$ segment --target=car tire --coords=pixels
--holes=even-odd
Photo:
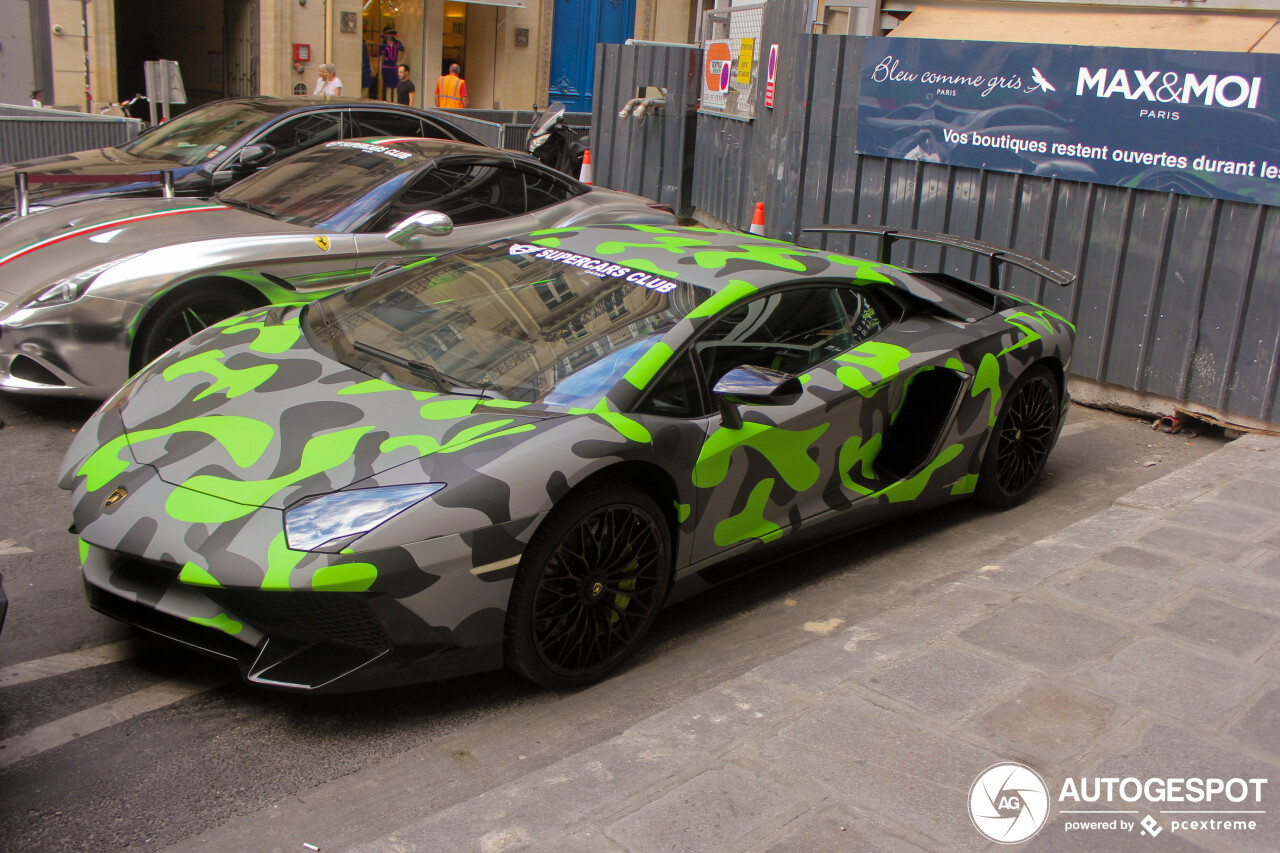
[[[1024,371],[1007,393],[984,455],[975,492],[976,499],[986,505],[998,508],[1011,507],[1023,501],[1039,479],[1056,438],[1059,422],[1060,394],[1056,377],[1048,367],[1037,363]]]
[[[635,486],[611,481],[573,494],[553,510],[529,543],[513,583],[506,621],[505,648],[507,665],[542,686],[558,689],[582,687],[601,678],[633,653],[652,626],[669,590],[672,572],[671,531],[655,499]]]
[[[148,364],[168,350],[205,328],[238,313],[259,306],[262,302],[252,300],[244,295],[228,289],[202,290],[192,290],[161,306],[148,316],[135,342],[134,353],[138,356],[134,361],[135,369]]]

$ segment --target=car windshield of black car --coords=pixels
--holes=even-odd
[[[402,151],[354,142],[336,142],[303,152],[245,179],[218,195],[223,202],[241,202],[270,213],[277,221],[343,232],[351,229],[398,193],[422,164],[422,160]]]
[[[712,294],[708,289],[569,253],[554,258],[534,256],[526,245],[505,243],[461,252],[327,297],[307,312],[306,321],[313,338],[333,349],[343,363],[359,364],[352,342],[359,341],[412,361],[427,364],[471,386],[491,388],[506,399],[537,403],[557,409],[590,408],[673,326]],[[411,373],[389,371],[398,381],[437,390]]]
[[[278,111],[243,102],[221,102],[198,108],[175,118],[140,137],[119,147],[137,156],[169,160],[185,165],[197,165],[216,156],[253,129],[277,115]]]

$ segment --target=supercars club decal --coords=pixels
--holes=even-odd
[[[344,140],[327,143],[325,148],[352,148],[369,153],[380,154],[400,160],[410,159],[413,155],[409,152],[400,150],[377,144]]]
[[[525,244],[514,243],[510,245],[508,250],[510,255],[531,255],[537,258],[556,262],[575,267],[601,278],[624,277],[627,282],[648,288],[660,293],[670,292],[677,287],[677,282],[658,276],[608,262],[566,251]]]

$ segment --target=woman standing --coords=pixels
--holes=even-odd
[[[333,64],[325,63],[318,66],[318,77],[313,96],[337,97],[342,93],[343,82],[336,75],[336,68]]]

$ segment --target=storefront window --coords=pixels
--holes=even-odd
[[[363,17],[363,36],[372,79],[366,95],[376,99],[393,100],[395,87],[398,81],[395,69],[396,63],[409,63],[410,77],[415,83],[420,94],[417,103],[430,105],[436,80],[455,62],[466,69],[465,52],[467,3],[445,0],[442,32],[426,32],[426,0],[370,0],[365,5]],[[440,45],[440,66],[424,67],[424,55],[428,45]]]

